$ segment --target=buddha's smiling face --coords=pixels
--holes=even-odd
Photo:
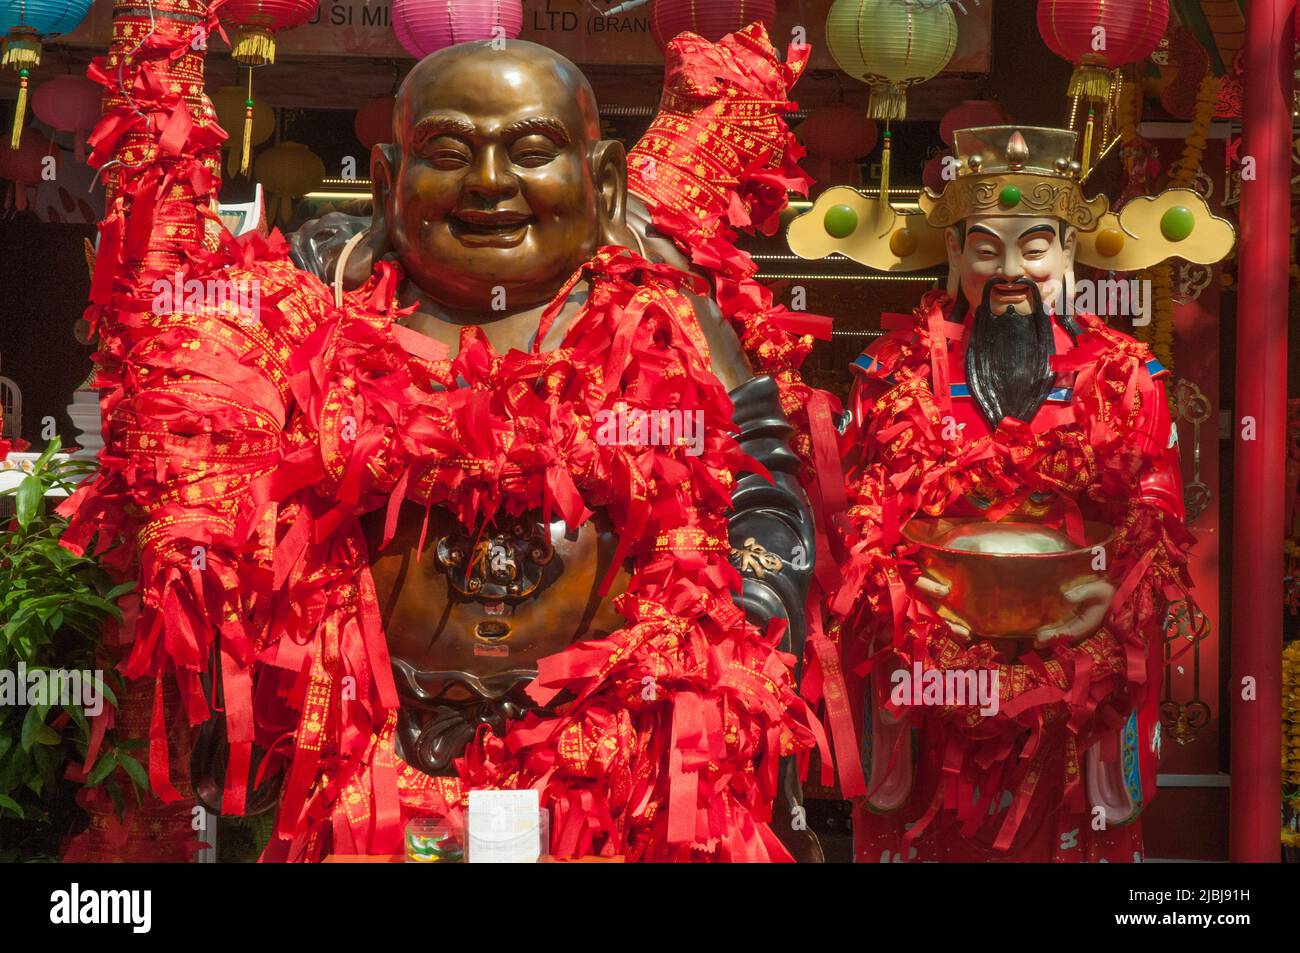
[[[599,125],[592,90],[575,66],[544,47],[514,41],[497,50],[489,43],[465,44],[428,57],[415,67],[399,92],[395,118],[399,159],[387,197],[391,240],[408,275],[429,298],[451,307],[486,311],[501,308],[512,311],[547,301],[603,241],[613,216],[621,215],[625,180],[622,151],[599,141]]]

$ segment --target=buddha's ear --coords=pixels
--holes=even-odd
[[[372,219],[363,239],[351,250],[343,272],[344,287],[350,290],[360,286],[369,278],[377,262],[392,250],[389,240],[389,229],[392,218],[391,211],[392,189],[397,163],[397,147],[392,144],[377,144],[372,150],[370,168],[372,191]]]
[[[626,232],[627,192],[627,166],[625,149],[620,142],[613,140],[602,140],[595,145],[592,152],[592,166],[597,195],[598,211],[602,234],[602,244],[622,244],[622,239]]]
[[[393,200],[393,183],[398,167],[398,147],[390,143],[380,143],[370,151],[370,196],[374,203],[374,228],[382,227],[383,233],[387,234],[387,227],[392,219],[390,205]]]

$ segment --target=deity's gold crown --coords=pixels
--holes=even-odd
[[[1045,127],[1003,125],[960,129],[953,133],[954,152],[958,161],[957,174],[988,174],[1008,172],[1025,172],[1078,179],[1081,171],[1080,163],[1075,158],[1078,134],[1074,130]]]
[[[1081,163],[1074,158],[1078,136],[1074,130],[1043,127],[1003,125],[956,130],[953,137],[956,177],[937,195],[927,189],[918,200],[930,226],[943,228],[973,215],[1012,215],[1058,218],[1086,232],[1095,229],[1109,206],[1104,195],[1085,200],[1081,188]]]

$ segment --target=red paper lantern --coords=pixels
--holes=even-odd
[[[275,36],[277,32],[299,26],[310,20],[318,6],[318,0],[226,0],[219,8],[218,15],[222,23],[233,26],[237,31],[232,43],[232,57],[237,63],[250,69],[246,99],[239,169],[241,174],[247,174],[250,164],[255,107],[252,86],[251,68],[274,64],[276,51]]]
[[[652,34],[661,50],[681,32],[693,32],[712,42],[716,42],[755,21],[762,20],[770,34],[774,25],[776,4],[773,0],[684,0],[654,0],[650,15]]]
[[[948,110],[940,120],[940,137],[945,144],[952,146],[952,135],[955,130],[1006,124],[1011,121],[1009,115],[997,102],[989,100],[966,100]]]
[[[34,129],[28,129],[18,148],[14,149],[8,142],[0,143],[0,179],[10,180],[13,184],[12,204],[19,212],[27,209],[26,189],[42,181],[42,172],[46,156],[53,156],[53,143]],[[6,208],[10,203],[6,200]]]
[[[359,109],[354,120],[354,131],[357,138],[367,149],[372,149],[376,144],[393,142],[393,118],[396,100],[391,95],[370,100]]]
[[[861,187],[863,181],[861,169],[858,163],[853,161],[838,161],[825,156],[809,155],[802,160],[800,164],[803,170],[814,180],[809,190],[809,198],[814,200],[828,188],[842,185],[857,188]]]
[[[1094,99],[1106,99],[1111,91],[1107,70],[1146,58],[1154,51],[1167,27],[1169,15],[1168,0],[1040,0],[1037,10],[1037,22],[1040,33],[1050,50],[1077,66],[1070,82],[1069,94]]]
[[[232,42],[232,58],[242,65],[251,67],[273,64],[275,60],[275,33],[304,24],[312,17],[318,7],[318,0],[226,0],[219,9],[218,16],[222,23],[236,27],[236,35]]]
[[[863,108],[845,104],[833,104],[816,108],[803,123],[802,130],[803,142],[809,153],[837,162],[846,162],[858,159],[869,154],[876,147],[878,132],[875,122],[867,117]]]
[[[943,164],[950,154],[946,151],[927,160],[923,167],[922,174],[923,185],[936,195],[941,194],[944,190],[947,183],[943,177]]]
[[[102,89],[99,85],[83,77],[71,75],[63,75],[44,83],[35,89],[32,98],[33,111],[40,120],[57,131],[73,134],[76,160],[80,162],[85,162],[85,134],[95,126],[100,117]]]

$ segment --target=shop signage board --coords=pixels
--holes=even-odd
[[[618,0],[525,0],[522,38],[553,48],[578,63],[598,65],[659,65],[663,58],[650,31],[649,4],[608,18],[600,12],[619,5]],[[391,0],[323,0],[313,21],[277,36],[278,51],[291,56],[349,56],[410,59],[391,29]],[[813,47],[812,69],[835,69],[835,65],[825,46],[825,18],[833,0],[784,0],[779,5],[775,35],[779,42],[788,42],[800,27]],[[966,14],[958,12],[959,40],[947,72],[986,73],[990,64],[992,3],[966,4]],[[112,4],[98,2],[80,28],[60,41],[71,46],[107,49],[110,40]],[[212,45],[225,48],[218,38]]]

